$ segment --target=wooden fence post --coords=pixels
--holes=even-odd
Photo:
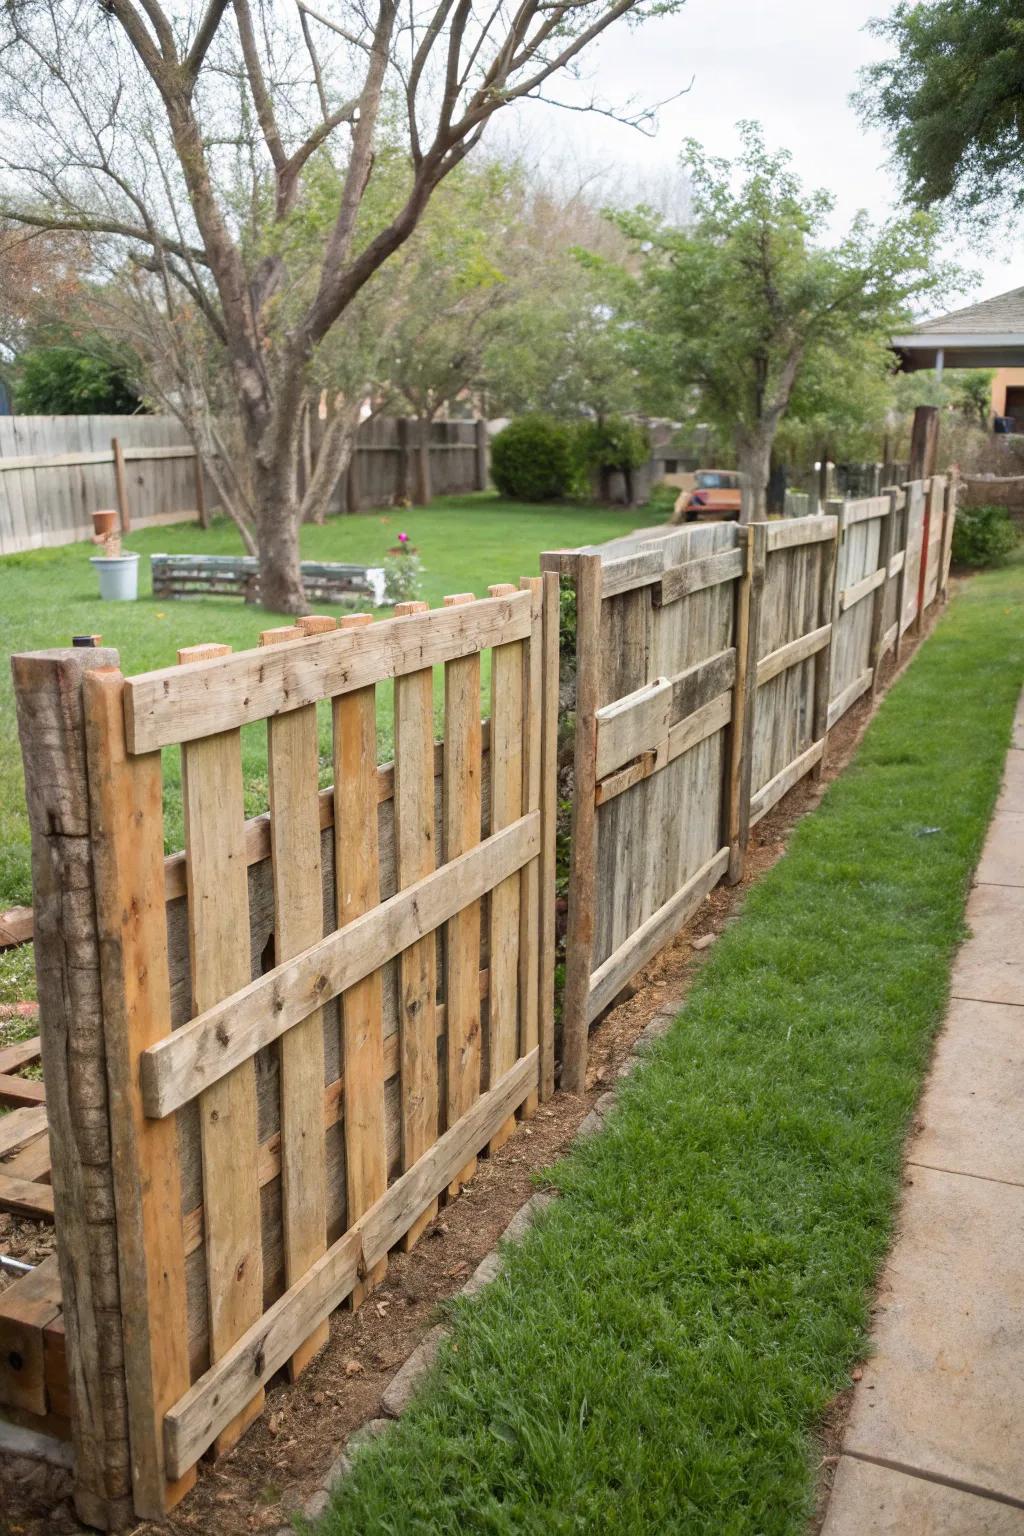
[[[914,635],[918,637],[922,634],[927,582],[927,572],[930,549],[930,533],[932,522],[932,509],[934,477],[924,481],[924,506],[920,558],[915,578],[917,583],[917,610],[912,627]]]
[[[884,655],[885,613],[889,582],[888,569],[892,554],[897,493],[891,489],[888,493],[889,508],[887,514],[879,520],[879,537],[878,568],[885,573],[883,580],[872,596],[872,609],[869,651],[869,664],[872,672],[871,695],[876,696],[880,686],[881,665]]]
[[[476,474],[476,490],[485,491],[488,485],[489,463],[489,456],[488,447],[489,441],[486,421],[479,419],[475,422]]]
[[[819,590],[818,625],[830,624],[830,633],[826,645],[817,653],[814,666],[814,695],[812,729],[812,741],[822,741],[822,752],[813,769],[813,778],[819,782],[823,778],[827,751],[828,721],[832,676],[832,652],[839,615],[840,588],[839,579],[839,560],[845,534],[845,502],[838,500],[826,502],[826,514],[837,518],[836,533],[828,552],[823,551]]]
[[[597,823],[597,809],[595,800],[597,723],[601,661],[602,563],[600,555],[583,554],[572,557],[571,571],[575,579],[576,605],[576,687],[573,806],[571,832],[570,884],[564,1000],[561,1086],[570,1093],[581,1094],[585,1088],[588,1048],[587,1006],[593,953]]]
[[[121,531],[126,533],[131,531],[130,508],[127,493],[123,452],[119,438],[115,436],[111,440],[111,446],[114,458],[114,469],[117,503],[119,514]]]
[[[948,591],[953,533],[956,516],[959,487],[959,468],[954,465],[951,469],[945,490],[944,520],[940,562],[938,595],[944,603],[948,599]]]
[[[726,837],[730,851],[728,874],[729,883],[735,884],[742,878],[745,854],[749,833],[753,733],[756,701],[761,599],[765,578],[767,554],[767,523],[749,524],[745,530],[746,558],[744,573],[737,583],[735,628],[736,672],[733,690],[733,709],[729,743],[729,773],[727,786]]]
[[[911,505],[910,482],[901,487],[903,494],[903,514],[901,550],[893,553],[902,553],[903,559],[897,576],[896,599],[896,636],[894,644],[894,663],[898,663],[902,652],[903,634],[903,616],[906,592],[907,570],[907,555],[909,539]]]
[[[104,1529],[118,1529],[133,1520],[110,1119],[100,968],[100,940],[95,903],[92,831],[83,711],[83,676],[87,671],[118,666],[118,651],[108,648],[79,648],[14,655],[12,667],[32,842],[34,928],[42,1058],[47,1098],[55,1216],[67,1349],[74,1461],[74,1502],[81,1520]]]

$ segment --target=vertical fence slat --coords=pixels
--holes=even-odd
[[[871,690],[872,697],[877,696],[881,680],[881,670],[884,653],[885,617],[889,587],[888,569],[894,547],[897,492],[891,489],[888,493],[889,506],[888,513],[879,521],[879,545],[877,561],[878,568],[886,573],[880,585],[873,594],[870,640],[869,645],[869,665],[872,673]]]
[[[490,749],[491,833],[509,825],[522,814],[523,780],[523,752],[524,642],[518,641],[492,648]],[[492,1086],[513,1066],[519,1053],[518,968],[520,897],[520,876],[516,874],[506,879],[491,892],[489,907],[489,1002],[488,1013],[489,1079]],[[515,1128],[512,1116],[489,1141],[489,1152],[498,1150]],[[510,584],[497,584],[488,588],[491,597],[509,595],[517,589]]]
[[[835,537],[825,545],[819,545],[821,568],[819,574],[817,625],[831,625],[828,642],[816,655],[814,661],[814,680],[812,742],[823,742],[821,755],[813,768],[813,777],[820,782],[824,774],[828,733],[828,713],[831,696],[833,669],[833,655],[836,643],[840,613],[840,556],[845,536],[845,502],[831,501],[826,504],[826,513],[836,516]]]
[[[85,674],[85,704],[108,1083],[117,1112],[111,1118],[120,1289],[135,1514],[158,1520],[195,1484],[195,1468],[173,1482],[166,1479],[162,1417],[190,1386],[185,1265],[177,1123],[174,1117],[151,1121],[143,1115],[137,1066],[142,1051],[171,1033],[163,853],[162,772],[159,752],[131,759],[125,748],[122,677],[114,669]]]
[[[532,593],[532,627],[524,658],[521,738],[526,748],[523,764],[522,808],[524,812],[540,811],[543,713],[543,577],[522,578],[520,587]],[[525,1054],[539,1044],[539,966],[541,901],[540,896],[541,858],[533,858],[520,873],[519,983],[520,1016],[519,1055]],[[520,1118],[530,1118],[536,1111],[539,1100],[538,1091],[533,1091],[520,1109]]]
[[[244,835],[244,805],[240,730],[234,729],[187,743],[182,748],[182,793],[186,841],[189,940],[194,1010],[196,1014],[246,985],[251,980],[247,869]],[[262,1258],[254,1064],[250,1060],[202,1093],[199,1103],[203,1172],[203,1194],[211,1360],[216,1361],[262,1313]],[[265,1394],[260,1387],[242,1413],[213,1442],[218,1455],[228,1452],[262,1410]],[[210,645],[178,651],[181,663],[229,653],[231,647]]]
[[[955,465],[951,470],[945,486],[945,496],[943,530],[940,559],[938,595],[945,601],[948,596],[952,543],[957,507],[957,501],[959,486],[959,473]]]
[[[394,691],[395,835],[397,882],[400,889],[431,873],[436,868],[433,744],[433,669],[426,668],[395,679]],[[403,1167],[409,1169],[432,1145],[438,1133],[438,1071],[436,1036],[436,938],[432,932],[403,952],[400,958],[400,1001],[402,1136]],[[434,1199],[412,1225],[403,1240],[406,1252],[413,1246],[438,1210]],[[396,604],[395,617],[427,611],[427,603]]]
[[[377,791],[376,689],[372,684],[333,700],[336,906],[339,928],[371,909],[380,901],[380,866]],[[346,1187],[346,1219],[348,1226],[366,1211],[387,1189],[387,1153],[385,1120],[382,974],[378,969],[341,995]],[[353,1292],[352,1304],[357,1307],[386,1272],[386,1258],[369,1271]],[[341,621],[341,629],[359,628],[373,622],[371,615],[351,615]]]
[[[446,663],[443,792],[444,859],[449,860],[467,851],[480,841],[482,808],[481,656],[478,652]],[[446,935],[446,1082],[447,1124],[450,1129],[472,1106],[481,1091],[481,1007],[479,975],[481,947],[481,903],[476,900],[449,920]],[[470,1159],[450,1186],[453,1195],[476,1171],[476,1157]],[[474,600],[471,593],[445,596],[445,606],[455,606]]]
[[[767,524],[749,524],[746,529],[747,552],[744,573],[737,584],[735,633],[736,641],[736,674],[733,692],[733,712],[730,732],[727,833],[730,852],[728,875],[729,883],[737,883],[742,877],[750,822],[751,781],[760,634],[760,612],[766,572],[767,550]]]
[[[323,937],[324,927],[318,787],[319,755],[316,705],[308,705],[268,720],[268,767],[272,871],[275,916],[274,957],[278,965]],[[282,1221],[285,1285],[292,1286],[326,1249],[326,1155],[323,1120],[323,1096],[325,1072],[322,1010],[317,1010],[284,1035],[279,1043]],[[326,1320],[316,1327],[288,1364],[292,1380],[327,1341],[329,1332]],[[267,630],[259,639],[262,646],[304,637],[305,628],[297,625],[288,633]]]
[[[540,1083],[539,1095],[542,1102],[551,1097],[555,1086],[555,1026],[554,1003],[555,977],[558,782],[558,740],[560,661],[560,584],[557,572],[545,571],[543,578],[543,681],[541,702],[543,710],[541,794],[542,827],[539,1004]]]

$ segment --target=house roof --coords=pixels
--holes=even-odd
[[[946,367],[991,367],[1024,365],[1024,286],[995,297],[922,322],[893,337],[891,343],[899,355],[905,372],[936,367],[939,351]]]

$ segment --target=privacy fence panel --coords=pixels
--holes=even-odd
[[[579,1092],[585,1082],[587,1028],[684,923],[723,874],[739,879],[749,830],[809,771],[822,772],[829,731],[861,695],[878,686],[882,660],[918,615],[918,582],[926,607],[946,590],[956,487],[938,478],[856,501],[828,503],[827,514],[740,527],[733,522],[646,532],[599,547],[549,553],[542,563],[575,592],[575,719],[571,840],[562,1043],[564,1084]]]
[[[0,555],[91,538],[93,511],[119,508],[124,530],[204,517],[217,498],[199,470],[195,453],[180,422],[169,416],[0,417]],[[361,424],[350,467],[335,489],[330,511],[337,513],[412,502],[422,490],[434,495],[456,495],[487,488],[488,442],[485,422],[439,420],[422,424],[402,418],[375,418]],[[315,414],[309,422],[307,474],[325,426]]]
[[[111,1095],[100,1122],[111,1143],[106,1235],[114,1203],[118,1276],[113,1311],[120,1337],[99,1339],[93,1361],[75,1359],[71,1423],[95,1397],[100,1376],[122,1381],[135,1514],[157,1518],[189,1488],[200,1455],[229,1448],[262,1408],[264,1383],[282,1367],[297,1375],[326,1338],[326,1317],[349,1295],[358,1302],[381,1275],[392,1246],[413,1243],[446,1191],[470,1175],[477,1153],[502,1141],[517,1113],[529,1115],[553,1081],[554,776],[541,777],[557,731],[557,582],[537,576],[478,601],[463,593],[435,612],[411,603],[391,621],[314,619],[264,634],[260,650],[231,655],[225,646],[190,647],[178,667],[125,679],[107,652],[99,669],[74,670],[81,653],[44,653],[16,669],[20,697],[81,697],[83,728],[68,744],[88,775],[89,809],[77,843],[92,856],[85,924],[99,949],[101,985],[75,1023],[96,1045]],[[75,1231],[74,1185],[54,1156],[54,1195],[67,1299],[100,1238]],[[241,729],[266,721],[270,813],[244,821]],[[186,850],[164,860],[162,818],[163,753],[181,751]],[[395,761],[376,765],[376,691],[393,682]],[[317,705],[333,710],[335,784],[318,790]],[[117,1481],[93,1444],[76,1442],[76,1475],[82,1488]],[[434,742],[434,668],[444,669],[445,739]],[[481,658],[490,652],[493,713],[481,726]],[[63,1146],[60,1082],[49,1093],[51,1141]],[[22,738],[30,793],[38,747],[27,725]],[[46,932],[37,935],[37,964],[51,963]]]

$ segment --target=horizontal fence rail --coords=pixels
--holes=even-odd
[[[576,1092],[585,1086],[588,1026],[682,926],[720,878],[740,879],[750,830],[805,774],[823,772],[829,731],[858,698],[878,686],[881,661],[947,588],[956,486],[937,476],[852,502],[828,502],[825,513],[745,526],[729,523],[649,531],[599,547],[544,555],[541,563],[572,588],[575,599],[575,742],[563,1032],[563,1083]]]
[[[92,1523],[115,1524],[118,1500],[143,1518],[159,1518],[189,1490],[200,1455],[227,1451],[262,1410],[265,1383],[282,1367],[296,1377],[326,1340],[328,1314],[349,1296],[357,1306],[383,1275],[391,1247],[415,1243],[445,1194],[472,1176],[478,1154],[497,1147],[554,1087],[553,1016],[558,587],[550,575],[449,599],[441,610],[402,604],[393,620],[311,618],[263,635],[260,649],[232,655],[225,646],[192,646],[164,672],[124,678],[111,651],[52,652],[14,659],[28,792],[65,798],[72,764],[87,780],[60,885],[87,891],[78,924],[37,922],[37,959],[44,970],[60,952],[77,964],[90,933],[98,959],[95,990],[78,1001],[74,1022],[110,1098],[80,1108],[109,1149],[107,1163],[81,1166],[82,1134],[73,1124],[82,1084],[59,1077],[82,1067],[62,1046],[46,1095],[63,1297],[79,1297],[68,1315],[68,1421],[75,1440],[76,1504]],[[241,726],[265,721],[270,813],[244,821]],[[163,747],[180,750],[186,834],[183,854],[163,857]],[[104,1243],[115,1242],[116,1291],[89,1314],[78,1294]],[[377,766],[377,688],[394,684],[394,762]],[[319,789],[317,704],[331,708],[335,784]],[[42,803],[33,821],[34,843],[51,879],[53,811]],[[81,1222],[81,1178],[97,1187],[96,1226]],[[35,1427],[47,1430],[45,1380],[34,1383]],[[43,1052],[53,1054],[53,998],[41,1014]],[[444,737],[435,742],[435,675],[444,692]],[[491,671],[491,719],[481,720],[484,653]],[[16,1408],[0,1374],[0,1411]]]

